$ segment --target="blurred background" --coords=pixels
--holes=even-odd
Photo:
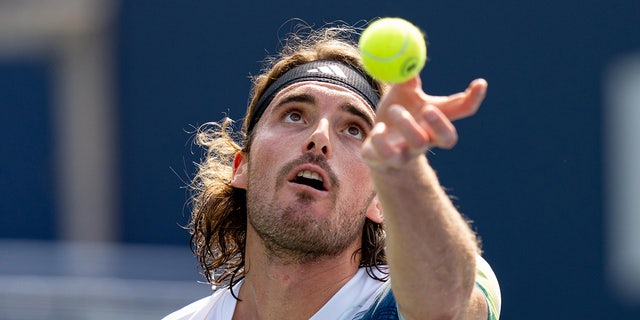
[[[430,159],[462,212],[473,220],[488,259],[500,281],[503,298],[502,319],[638,319],[640,312],[640,96],[640,2],[631,0],[487,1],[416,1],[224,2],[204,1],[0,0],[0,287],[0,319],[156,319],[211,292],[199,275],[184,226],[189,216],[187,184],[202,153],[191,143],[193,127],[228,116],[241,120],[247,103],[251,75],[258,74],[264,56],[277,52],[279,40],[301,21],[317,27],[339,20],[358,27],[379,16],[399,16],[416,23],[428,34],[429,61],[422,73],[425,91],[442,96],[463,90],[472,79],[483,76],[490,84],[487,98],[477,116],[457,122],[461,142],[452,151],[436,150]]]

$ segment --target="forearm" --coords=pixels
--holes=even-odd
[[[407,319],[416,318],[425,319],[449,316],[462,315],[467,307],[474,286],[475,272],[475,256],[479,251],[475,236],[464,219],[457,211],[440,185],[435,173],[427,163],[426,157],[422,156],[416,158],[400,169],[371,170],[385,218],[384,224],[387,235],[387,254],[389,262],[393,289],[401,311]]]

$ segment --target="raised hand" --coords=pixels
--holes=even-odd
[[[389,91],[383,96],[377,108],[376,124],[363,145],[362,155],[370,166],[384,168],[399,168],[403,166],[414,158],[423,155],[430,148],[436,147],[445,148],[451,148],[458,142],[458,135],[452,121],[470,116],[476,113],[486,94],[487,82],[483,79],[473,80],[465,91],[447,96],[432,96],[425,93],[422,88],[420,78],[416,77],[404,83],[393,85]]]

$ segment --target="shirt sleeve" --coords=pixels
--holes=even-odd
[[[476,285],[484,295],[487,302],[488,310],[487,320],[498,320],[500,316],[501,306],[501,294],[498,280],[491,267],[480,255],[476,255],[476,277],[475,281]],[[397,319],[402,320],[404,319],[400,312],[391,289],[390,280],[383,285],[383,289],[374,302],[366,314],[361,318],[357,318],[362,320],[377,319]]]
[[[501,294],[498,280],[491,267],[486,261],[486,260],[479,255],[477,255],[476,264],[476,284],[483,293],[487,301],[488,309],[488,320],[495,320],[499,319],[501,308]]]

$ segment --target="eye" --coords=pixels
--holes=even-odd
[[[364,130],[358,125],[353,124],[349,126],[343,131],[348,135],[359,140],[364,140]]]
[[[284,121],[290,123],[301,123],[303,120],[302,113],[297,110],[290,110],[292,111],[288,111],[284,116]]]

